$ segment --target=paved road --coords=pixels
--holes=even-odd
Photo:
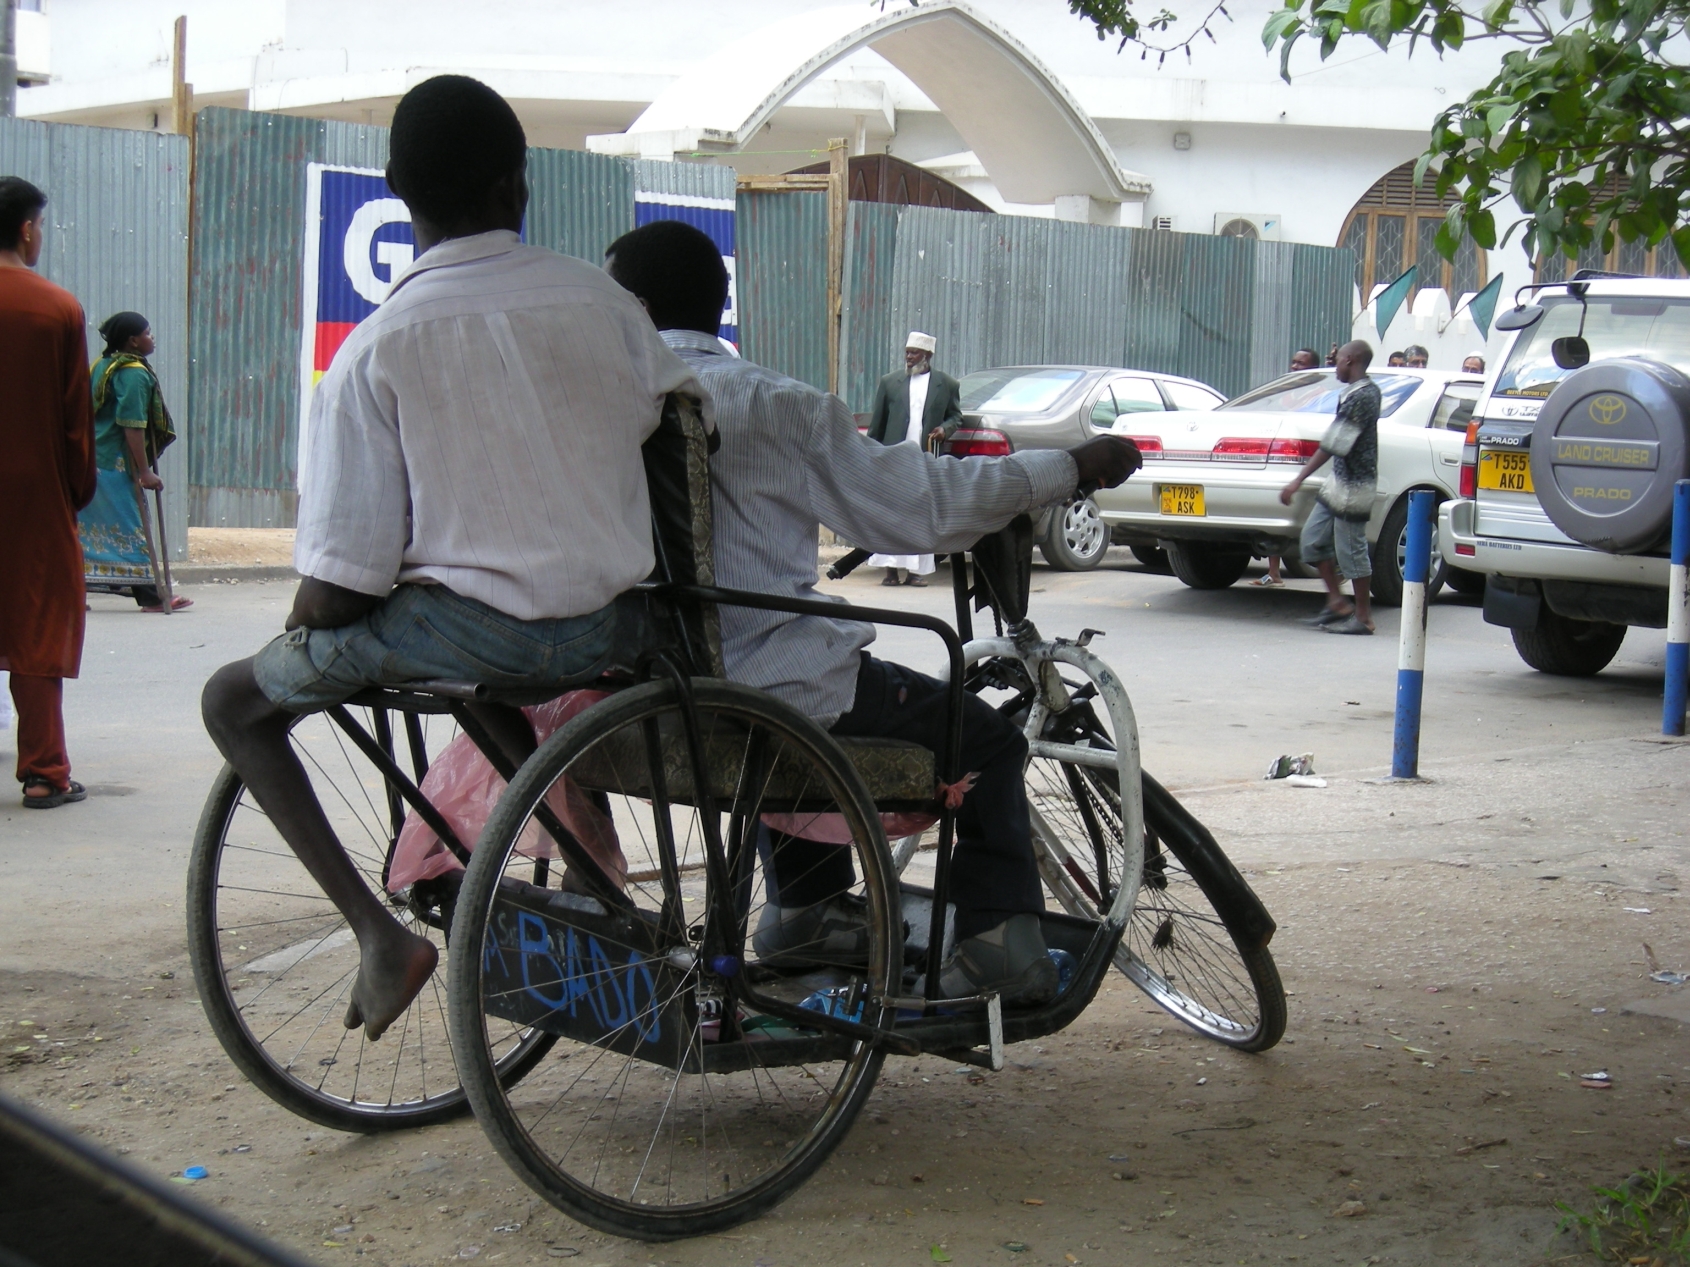
[[[54,961],[129,972],[181,956],[183,865],[204,792],[219,762],[197,719],[199,686],[217,665],[251,652],[280,627],[293,591],[290,583],[193,586],[196,607],[178,617],[141,616],[126,599],[93,597],[82,677],[67,689],[67,722],[77,775],[92,791],[87,803],[43,814],[0,805],[0,919],[29,935],[9,937],[0,949],[0,970]],[[1380,635],[1370,639],[1327,636],[1297,623],[1318,607],[1318,582],[1296,582],[1281,592],[1238,586],[1223,592],[1193,592],[1171,577],[1148,574],[1124,550],[1114,550],[1106,567],[1084,575],[1035,568],[1032,614],[1047,636],[1101,629],[1095,649],[1124,676],[1137,708],[1146,768],[1179,790],[1255,781],[1279,753],[1312,751],[1322,773],[1382,773],[1389,765],[1398,613],[1380,612]],[[1431,611],[1423,750],[1430,762],[1565,742],[1646,734],[1658,728],[1664,634],[1634,629],[1614,667],[1589,681],[1545,677],[1520,663],[1505,631],[1484,624],[1475,606],[1445,599]],[[828,588],[859,603],[895,605],[947,615],[954,609],[943,571],[928,589],[886,589],[868,569]],[[944,663],[932,637],[889,629],[876,650],[926,668]],[[0,731],[0,762],[12,762],[12,733]]]
[[[1470,604],[1442,602],[1432,610],[1423,766],[1437,781],[1405,787],[1365,783],[1388,766],[1397,613],[1382,613],[1379,638],[1335,638],[1296,624],[1319,604],[1316,585],[1199,594],[1118,556],[1088,576],[1035,571],[1034,616],[1047,634],[1106,631],[1095,647],[1123,674],[1136,701],[1147,766],[1176,788],[1245,869],[1281,925],[1273,947],[1292,997],[1291,1031],[1272,1054],[1244,1058],[1193,1038],[1118,982],[1067,1033],[1016,1047],[1010,1070],[965,1085],[949,1061],[891,1061],[873,1103],[835,1158],[789,1205],[730,1235],[654,1249],[593,1235],[551,1211],[506,1171],[469,1120],[400,1137],[345,1138],[293,1118],[235,1075],[207,1030],[186,965],[181,894],[188,841],[217,760],[197,721],[198,686],[215,665],[249,652],[280,625],[292,585],[196,586],[196,608],[177,618],[142,617],[124,600],[94,598],[84,676],[68,693],[76,773],[95,793],[87,803],[44,814],[0,806],[0,1029],[9,1035],[1,1085],[162,1176],[196,1161],[214,1169],[195,1194],[325,1263],[357,1253],[392,1267],[449,1257],[540,1263],[575,1254],[589,1267],[741,1267],[753,1258],[798,1265],[931,1260],[987,1261],[1013,1242],[1036,1264],[1141,1261],[1162,1253],[1210,1263],[1260,1258],[1535,1263],[1553,1248],[1554,1199],[1586,1203],[1587,1184],[1613,1182],[1690,1130],[1672,1092],[1683,1070],[1683,992],[1646,981],[1639,943],[1647,939],[1667,967],[1690,967],[1677,890],[1690,865],[1683,819],[1690,747],[1644,742],[1658,729],[1662,635],[1635,631],[1615,667],[1589,682],[1535,675]],[[871,574],[831,587],[855,601],[951,612],[947,588],[883,590]],[[1259,779],[1272,756],[1311,750],[1332,787],[1304,792]],[[931,668],[941,661],[933,639],[889,632],[879,650]],[[1597,1096],[1569,1079],[1597,1066],[1612,1070],[1618,1089]],[[1357,1196],[1370,1206],[1363,1220],[1328,1217]]]

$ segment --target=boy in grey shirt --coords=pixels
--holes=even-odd
[[[1330,459],[1334,466],[1303,529],[1300,544],[1302,561],[1316,565],[1328,590],[1327,606],[1311,623],[1333,634],[1371,635],[1370,566],[1366,529],[1376,492],[1378,448],[1377,429],[1381,400],[1380,388],[1367,375],[1373,351],[1366,342],[1354,341],[1338,350],[1335,377],[1348,386],[1338,404],[1334,420],[1318,450],[1279,495],[1282,503],[1290,506],[1296,491]],[[1350,581],[1355,595],[1353,605],[1344,599],[1340,578]]]

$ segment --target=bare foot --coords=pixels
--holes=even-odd
[[[381,934],[379,944],[361,945],[361,966],[344,1021],[346,1029],[354,1029],[363,1024],[368,1040],[375,1041],[402,1015],[433,973],[438,961],[438,950],[431,941],[395,926]]]

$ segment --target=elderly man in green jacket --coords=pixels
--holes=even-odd
[[[962,422],[958,380],[932,369],[931,361],[937,344],[934,336],[913,330],[906,339],[904,371],[889,374],[878,383],[868,430],[869,437],[887,446],[908,443],[923,447],[948,438]],[[875,555],[868,562],[886,569],[882,585],[926,585],[921,577],[935,571],[933,556]]]

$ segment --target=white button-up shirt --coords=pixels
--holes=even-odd
[[[640,446],[656,428],[666,393],[677,390],[704,397],[691,371],[663,343],[638,302],[597,267],[520,241],[514,232],[498,231],[442,242],[415,260],[398,279],[387,301],[348,337],[315,393],[303,448],[295,564],[299,573],[363,593],[384,594],[397,582],[440,583],[522,620],[592,613],[648,575],[653,565],[649,504]]]
[[[852,414],[837,397],[725,353],[715,336],[670,329],[661,336],[695,371],[714,401],[721,446],[711,461],[714,564],[719,585],[791,598],[822,601],[830,597],[817,591],[818,524],[826,525],[864,548],[891,553],[947,552],[964,549],[1020,512],[1070,497],[1079,477],[1074,459],[1062,450],[1029,450],[1004,458],[939,458],[907,444],[881,445],[858,432]],[[763,689],[828,725],[854,702],[860,649],[874,641],[874,626],[855,621],[724,606],[720,610],[725,666],[730,679]]]
[[[922,447],[925,443],[924,420],[925,405],[930,383],[930,373],[925,371],[909,377],[909,419],[905,440]]]

